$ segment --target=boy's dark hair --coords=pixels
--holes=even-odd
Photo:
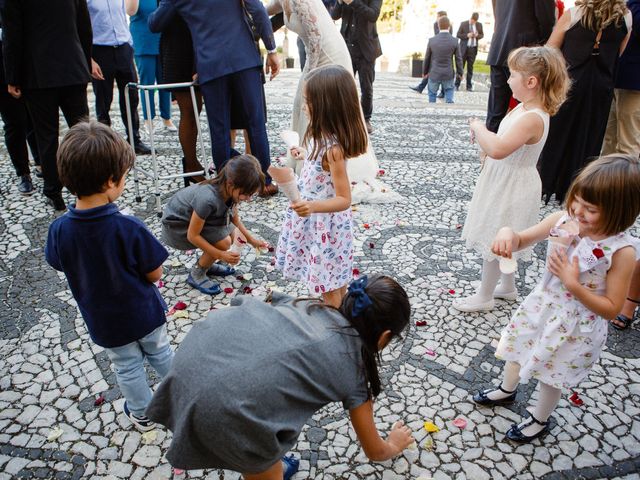
[[[328,65],[314,69],[306,78],[305,93],[310,119],[309,124],[303,138],[303,144],[308,145],[313,139],[313,149],[310,156],[314,158],[329,140],[334,139],[342,150],[345,159],[356,157],[365,153],[368,145],[368,137],[355,82],[353,75],[340,65]]]
[[[57,152],[57,166],[60,179],[63,185],[73,194],[79,198],[103,192],[109,180],[118,183],[135,162],[135,153],[132,147],[117,133],[109,127],[94,120],[89,120],[75,125],[66,133]]]
[[[450,21],[447,16],[443,16],[439,18],[438,19],[438,25],[440,30],[448,30],[450,26]]]
[[[471,16],[471,20],[472,18],[475,22],[476,21],[479,19],[479,15],[478,12],[473,12]]]
[[[246,154],[236,156],[229,159],[215,177],[207,181],[212,185],[216,185],[224,188],[229,183],[232,188],[238,188],[243,195],[251,195],[262,190],[265,184],[265,176],[257,159],[253,155]]]
[[[640,162],[637,155],[615,153],[594,160],[585,166],[571,184],[565,200],[567,211],[571,216],[571,205],[576,196],[600,209],[600,233],[610,236],[622,232],[632,226],[640,213]]]
[[[356,296],[350,293],[344,297],[338,310],[349,322],[352,328],[356,330],[363,343],[362,354],[370,398],[376,398],[381,392],[381,384],[378,369],[380,361],[380,353],[378,347],[378,342],[382,334],[387,330],[391,331],[390,341],[402,334],[409,322],[411,311],[409,300],[406,292],[401,285],[389,276],[376,274],[370,276],[364,289],[372,304],[355,317],[352,316]],[[308,305],[309,309],[322,307],[337,310],[333,307],[317,301]],[[309,300],[309,298],[298,298],[293,303],[304,300]]]

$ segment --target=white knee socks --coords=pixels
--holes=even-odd
[[[486,302],[493,299],[494,291],[499,280],[501,273],[499,269],[499,262],[496,260],[491,261],[483,260],[481,283],[476,293],[479,301]]]

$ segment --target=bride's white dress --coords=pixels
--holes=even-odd
[[[299,36],[305,45],[306,55],[306,62],[299,82],[294,101],[291,128],[299,134],[302,140],[308,124],[308,119],[303,109],[302,91],[307,74],[315,68],[331,64],[340,65],[353,74],[351,58],[343,38],[339,32],[321,0],[271,0],[269,11],[284,11],[284,25]],[[370,142],[368,150],[364,155],[347,160],[347,173],[352,186],[352,203],[386,203],[398,201],[401,197],[376,178],[379,170],[378,162]],[[290,165],[299,173],[300,165]]]

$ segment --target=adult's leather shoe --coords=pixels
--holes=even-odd
[[[66,205],[63,199],[61,194],[55,194],[50,196],[48,195],[46,196],[46,200],[47,204],[51,206],[57,211],[62,211],[66,210]]]
[[[272,184],[267,185],[263,188],[259,194],[260,197],[264,198],[272,196],[278,193],[279,190],[277,186],[278,185]]]
[[[148,155],[152,152],[151,151],[150,147],[140,141],[140,142],[136,143],[134,149],[136,154],[139,155]]]

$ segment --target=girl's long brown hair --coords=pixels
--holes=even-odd
[[[304,89],[309,115],[309,124],[303,138],[303,144],[309,144],[313,139],[313,149],[310,156],[314,157],[334,139],[343,152],[345,158],[353,158],[365,153],[368,145],[368,137],[353,75],[340,65],[328,65],[314,70],[308,75]]]

